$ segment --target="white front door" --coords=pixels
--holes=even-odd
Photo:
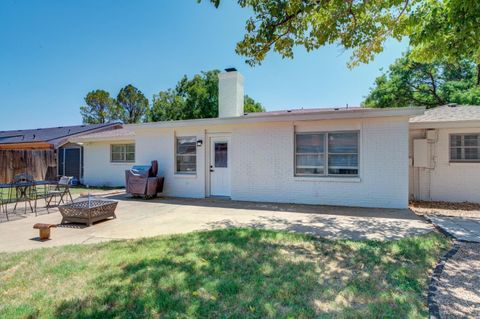
[[[210,196],[231,196],[230,170],[231,157],[230,146],[230,137],[210,137]]]

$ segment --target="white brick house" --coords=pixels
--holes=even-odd
[[[149,164],[152,159],[159,162],[159,175],[165,177],[164,194],[168,196],[195,197],[225,196],[236,200],[398,208],[406,208],[409,200],[409,118],[424,113],[422,108],[386,109],[353,108],[294,110],[243,114],[243,78],[236,70],[219,74],[219,118],[126,125],[124,129],[85,136],[74,141],[84,144],[85,170],[83,183],[89,185],[105,185],[116,186],[124,184],[124,170],[135,164]]]
[[[409,187],[410,197],[414,199],[459,202],[467,201],[472,202],[480,202],[480,106],[462,106],[452,104],[428,110],[422,115],[410,119],[410,183]]]

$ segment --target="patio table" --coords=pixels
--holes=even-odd
[[[57,183],[54,181],[41,180],[39,181],[24,181],[8,183],[0,183],[0,189],[8,189],[8,193],[7,198],[3,198],[3,192],[0,201],[0,213],[3,209],[3,211],[6,215],[7,220],[9,220],[8,215],[8,203],[15,203],[14,207],[13,212],[15,212],[17,208],[19,202],[24,201],[25,205],[25,209],[24,214],[27,210],[27,201],[29,206],[32,213],[35,212],[31,204],[32,199],[31,196],[32,190],[36,191],[36,186],[44,186],[44,193],[46,193],[46,186]]]

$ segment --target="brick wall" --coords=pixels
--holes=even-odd
[[[187,197],[204,197],[209,195],[208,186],[208,171],[206,163],[208,159],[208,134],[227,134],[231,136],[231,198],[237,200],[318,204],[375,207],[406,208],[408,203],[408,118],[388,118],[302,122],[265,123],[259,124],[168,129],[143,129],[136,131],[136,164],[148,164],[155,159],[159,161],[159,174],[165,177],[165,195]],[[294,132],[337,131],[356,130],[360,132],[360,177],[294,177]],[[124,167],[117,167],[109,162],[109,146],[85,145],[85,174],[88,183],[103,182],[110,179],[112,184],[122,179]],[[193,175],[175,175],[175,136],[195,136],[203,141],[203,146],[197,147],[197,173]]]
[[[334,121],[311,123],[274,125],[262,127],[246,127],[237,129],[233,135],[232,198],[240,200],[253,200],[279,202],[377,207],[406,208],[408,203],[408,124],[406,119],[370,119],[372,120],[342,121]],[[348,178],[294,177],[294,130],[303,131],[349,130],[360,130],[361,141],[360,150],[360,178]]]
[[[449,135],[457,133],[480,133],[480,128],[454,128],[449,129],[438,129],[438,140],[433,144],[432,155],[434,164],[433,169],[417,168],[411,167],[410,170],[411,181],[410,186],[410,195],[416,199],[440,201],[459,202],[469,201],[470,202],[480,202],[480,163],[450,163],[449,158]],[[421,138],[425,138],[425,130],[410,130],[410,144],[412,145],[414,139]],[[412,156],[412,147],[409,148]]]

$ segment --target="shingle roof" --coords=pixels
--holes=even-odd
[[[446,105],[424,111],[426,112],[422,115],[417,116],[410,119],[410,123],[433,123],[444,122],[467,121],[471,121],[480,120],[480,106],[474,105]]]
[[[85,140],[109,140],[114,139],[119,140],[124,139],[126,140],[133,139],[135,135],[134,131],[130,129],[128,125],[124,125],[123,128],[105,131],[87,134],[70,139],[74,142],[81,142]]]
[[[106,129],[110,127],[113,128],[120,125],[119,123],[107,123],[103,124],[89,124],[73,126],[69,126],[45,128],[22,130],[0,131],[0,144],[32,143],[39,142],[47,142],[51,144],[55,144],[68,137],[97,130]]]

